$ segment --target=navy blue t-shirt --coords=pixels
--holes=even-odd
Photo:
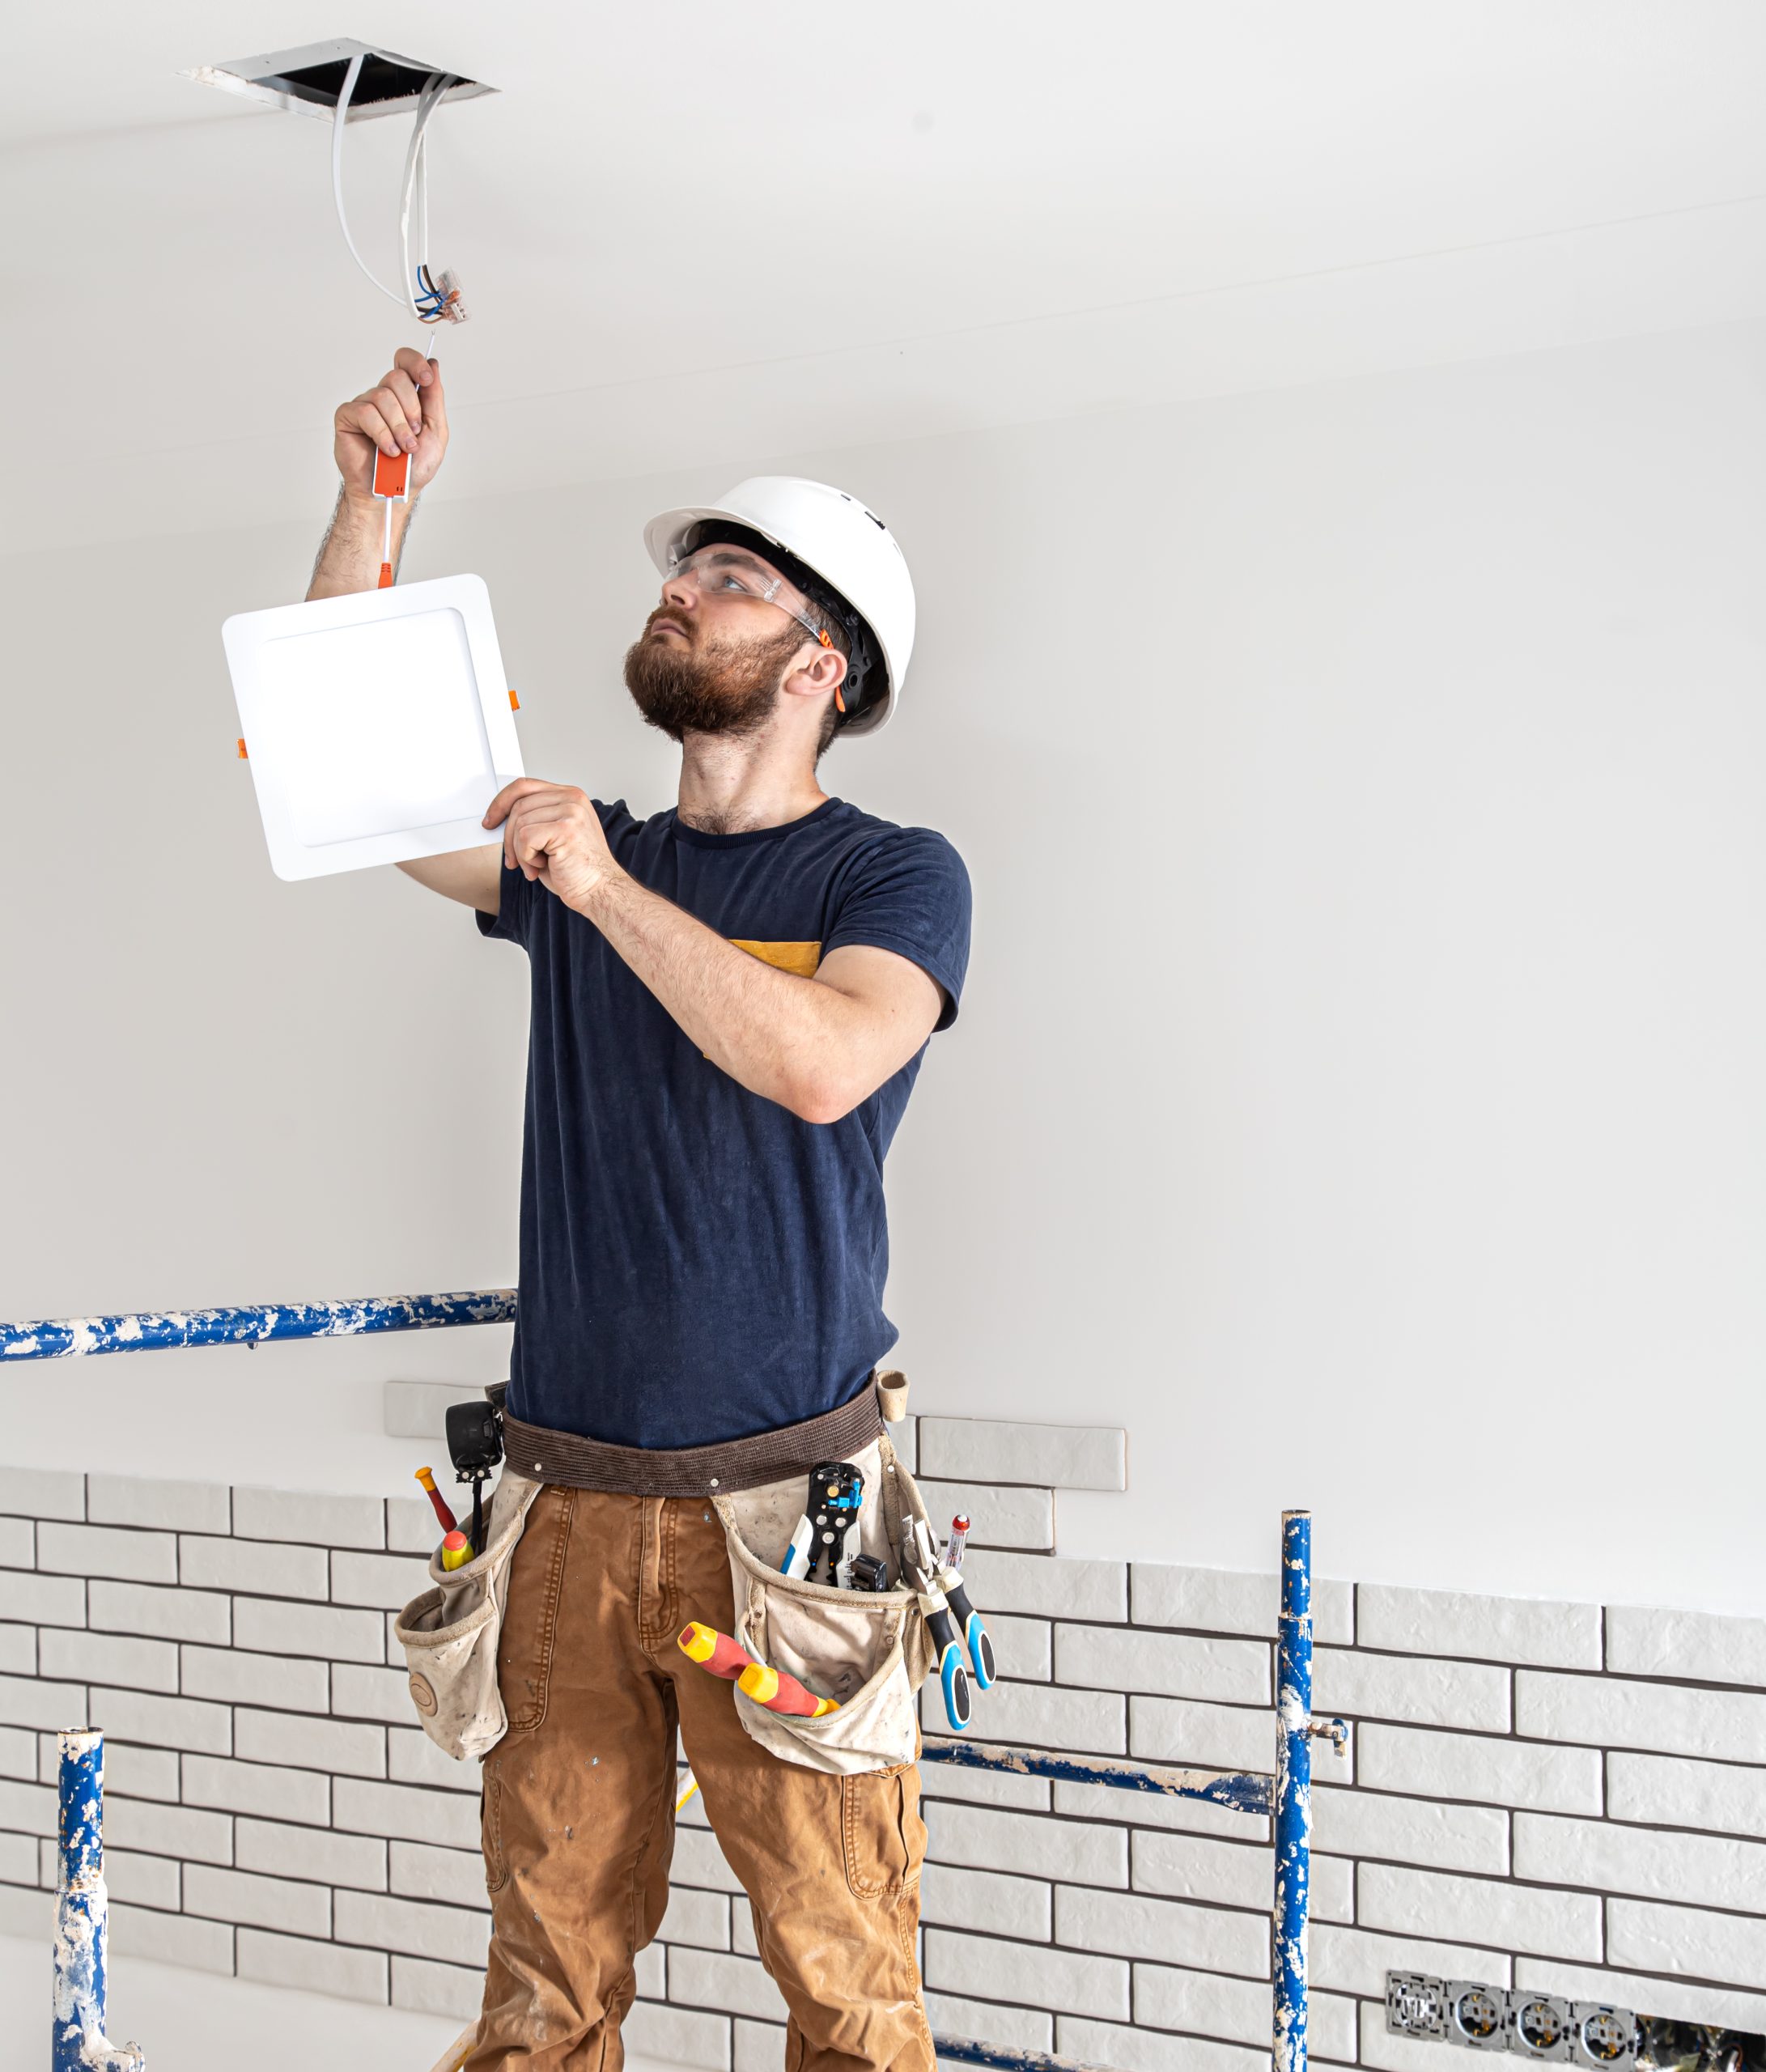
[[[479,915],[482,932],[522,944],[531,958],[532,1009],[520,1208],[520,1287],[507,1408],[523,1421],[625,1445],[663,1450],[772,1431],[841,1406],[855,1395],[898,1335],[881,1307],[889,1257],[881,1170],[924,1049],[853,1111],[834,1124],[812,1124],[740,1085],[703,1054],[592,923],[540,885],[504,869],[498,916]],[[927,970],[945,995],[939,1028],[954,1020],[967,961],[971,895],[962,860],[937,833],[897,826],[832,799],[787,825],[719,836],[682,826],[672,809],[639,822],[622,802],[596,805],[613,857],[630,876],[754,955],[805,977],[836,947],[865,944],[895,952]]]

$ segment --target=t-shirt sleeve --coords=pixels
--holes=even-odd
[[[945,1005],[935,1028],[947,1029],[956,1018],[969,955],[972,901],[969,876],[960,855],[944,837],[928,829],[908,828],[894,831],[867,847],[838,885],[821,948],[824,957],[839,946],[863,945],[885,949],[910,960],[928,973],[944,991]]]
[[[534,897],[541,889],[536,881],[529,881],[520,869],[500,865],[499,910],[495,916],[475,909],[475,918],[481,934],[486,937],[512,941],[525,948],[529,941],[529,928]]]

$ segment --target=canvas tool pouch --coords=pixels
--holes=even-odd
[[[784,1760],[838,1775],[872,1772],[914,1761],[919,1751],[915,1695],[932,1666],[932,1645],[913,1590],[899,1587],[875,1593],[836,1588],[786,1577],[779,1567],[805,1505],[807,1475],[713,1498],[727,1535],[736,1609],[734,1638],[757,1659],[790,1672],[814,1692],[838,1700],[838,1709],[813,1719],[775,1713],[732,1686],[738,1717],[750,1737]],[[901,1522],[903,1515],[928,1516],[913,1476],[898,1460],[886,1431],[847,1457],[864,1476],[858,1550],[887,1560],[891,1576],[901,1574]],[[898,1374],[881,1374],[877,1388],[886,1420],[897,1421],[905,1408],[906,1383]]]
[[[394,1628],[409,1670],[409,1688],[426,1734],[456,1760],[482,1756],[503,1737],[507,1722],[498,1684],[497,1653],[514,1551],[524,1530],[527,1513],[543,1484],[512,1472],[506,1464],[489,1503],[485,1550],[452,1573],[442,1569],[439,1547],[431,1556],[428,1569],[434,1586],[412,1600],[399,1615]]]

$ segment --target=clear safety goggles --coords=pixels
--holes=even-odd
[[[731,544],[711,544],[671,563],[666,581],[689,584],[702,597],[746,597],[771,605],[787,614],[823,648],[831,648],[832,641],[824,625],[805,600],[784,578],[774,573],[742,547]]]

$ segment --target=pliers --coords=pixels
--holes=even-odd
[[[951,1563],[940,1561],[932,1535],[923,1520],[914,1520],[914,1542],[922,1565],[932,1575],[957,1619],[968,1652],[976,1687],[985,1692],[996,1681],[996,1663],[991,1639],[963,1585],[960,1569]]]
[[[932,1573],[904,1555],[903,1569],[916,1592],[934,1644],[947,1721],[953,1732],[964,1731],[970,1722],[973,1709],[973,1696],[969,1675],[952,1624],[945,1594]]]

